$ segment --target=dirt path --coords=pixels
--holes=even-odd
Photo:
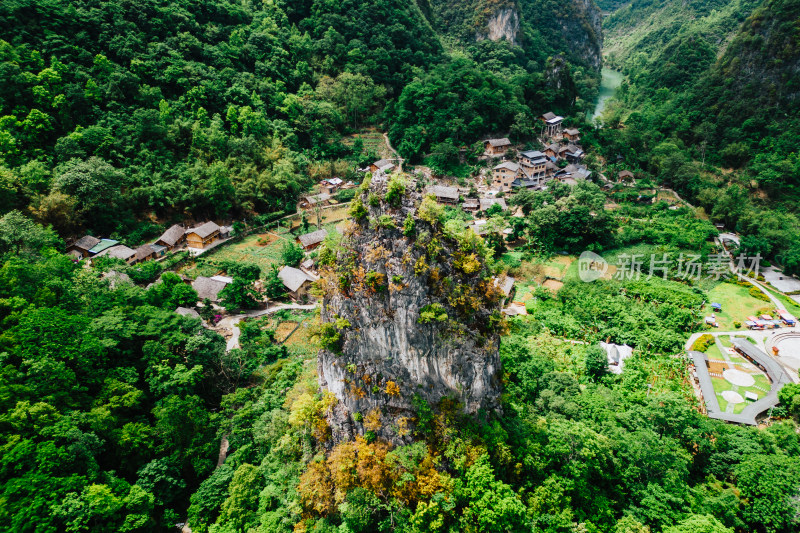
[[[256,317],[274,313],[284,309],[292,309],[309,310],[317,308],[318,304],[310,304],[306,305],[298,304],[279,304],[262,309],[253,311],[243,314],[225,317],[217,324],[217,328],[224,328],[232,330],[232,336],[227,342],[226,350],[229,351],[235,348],[239,348],[239,338],[241,332],[237,325],[242,319]]]
[[[390,152],[394,155],[398,162],[397,166],[399,171],[402,172],[403,170],[402,166],[403,166],[404,159],[400,157],[397,151],[393,147],[388,137],[388,134],[384,132],[383,136],[386,146]]]
[[[228,439],[228,435],[226,434],[221,438],[220,448],[216,468],[221,467],[224,463],[230,446]]]
[[[696,208],[691,204],[685,200],[675,191],[669,188],[663,187],[659,187],[658,189],[662,191],[668,192],[672,194],[681,202],[687,206],[692,209]]]

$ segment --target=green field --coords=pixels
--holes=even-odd
[[[362,153],[367,154],[371,152],[380,158],[389,158],[394,156],[387,148],[382,132],[371,130],[366,130],[359,133],[342,138],[342,143],[348,146],[352,146],[356,139],[361,139],[363,145],[363,149]]]
[[[704,352],[708,355],[709,359],[718,360],[723,360],[725,359],[723,355],[715,343],[708,346],[710,347]]]
[[[202,256],[194,265],[185,269],[181,272],[189,277],[206,276],[217,274],[220,270],[219,265],[228,261],[258,264],[264,273],[272,265],[281,265],[281,251],[286,242],[294,242],[294,237],[284,228],[279,228],[273,232],[251,235],[235,243],[224,244],[207,256]],[[266,245],[259,244],[269,240],[273,241]]]
[[[758,315],[762,310],[774,315],[774,304],[755,298],[749,294],[749,288],[729,283],[720,283],[709,291],[709,303],[721,303],[722,311],[715,313],[721,330],[735,330],[734,321],[744,323],[749,315]],[[709,315],[713,312],[708,304],[704,311]]]

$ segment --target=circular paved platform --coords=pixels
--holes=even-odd
[[[800,369],[800,334],[784,334],[782,339],[777,340],[775,344],[779,350],[779,357],[782,362],[794,370]]]
[[[739,393],[729,390],[721,392],[722,397],[729,403],[734,404],[743,403],[744,401],[743,397]]]
[[[800,371],[800,357],[790,356],[787,357],[781,356],[778,359],[785,365],[792,369],[796,371]]]
[[[754,385],[755,381],[751,375],[739,370],[733,369],[727,369],[723,371],[723,377],[729,382],[734,385],[745,387]]]

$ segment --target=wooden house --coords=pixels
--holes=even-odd
[[[585,155],[584,151],[580,147],[573,144],[570,144],[566,146],[565,159],[566,157],[567,161],[575,163],[580,161]]]
[[[521,177],[513,181],[511,186],[513,190],[524,189],[535,190],[540,188],[543,180],[535,179],[528,179]]]
[[[558,158],[561,147],[559,143],[552,143],[546,147],[544,151],[545,155],[549,158]]]
[[[124,245],[118,244],[105,249],[94,257],[100,257],[105,256],[120,259],[129,264],[133,264],[135,261],[135,257],[136,251]]]
[[[563,137],[571,142],[576,142],[580,141],[580,134],[578,128],[568,128],[563,131]]]
[[[466,198],[461,206],[464,211],[471,213],[476,213],[479,209],[479,204],[478,199],[470,198]]]
[[[515,279],[510,276],[505,276],[501,278],[494,278],[494,285],[498,287],[502,292],[504,296],[503,302],[511,300],[514,292],[515,286]]]
[[[177,307],[174,312],[180,315],[185,316],[202,320],[201,315],[193,308]]]
[[[298,236],[297,240],[305,251],[309,251],[316,248],[324,241],[328,234],[327,230],[321,229],[304,235]]]
[[[623,170],[618,173],[617,176],[618,181],[623,182],[629,181],[633,181],[635,177],[633,173],[631,171],[627,170]]]
[[[507,204],[503,198],[482,198],[479,200],[480,204],[480,211],[486,211],[494,205],[499,205],[503,210],[507,210]]]
[[[220,231],[220,226],[213,222],[209,221],[199,226],[186,231],[186,240],[189,247],[199,249],[204,249],[219,239]]]
[[[327,193],[321,193],[316,195],[307,195],[302,197],[300,203],[300,207],[307,210],[326,205],[328,205],[331,199],[331,195]]]
[[[136,264],[147,260],[156,259],[156,251],[154,247],[150,244],[146,244],[139,247],[134,250],[134,257],[130,264]]]
[[[435,196],[437,202],[452,205],[457,205],[459,198],[459,193],[458,188],[436,185],[428,188],[427,193]]]
[[[510,191],[513,181],[517,178],[520,169],[520,165],[514,162],[506,161],[492,168],[492,187],[500,191]]]
[[[192,282],[192,286],[198,294],[198,299],[202,301],[203,300],[208,299],[213,302],[217,302],[219,299],[219,294],[228,284],[225,280],[201,276],[200,276]]]
[[[316,275],[314,259],[310,258],[306,258],[299,266],[300,270],[304,272],[309,275]]]
[[[395,166],[393,162],[387,159],[382,159],[370,164],[369,168],[370,172],[374,172],[381,171],[387,174],[392,172],[394,170]]]
[[[102,241],[100,239],[89,235],[85,235],[67,247],[67,254],[74,256],[77,259],[81,259],[91,256],[90,251]]]
[[[128,274],[114,270],[110,270],[102,275],[101,279],[107,280],[109,284],[109,288],[113,290],[117,288],[120,284],[128,284],[133,285],[133,281],[131,279]]]
[[[283,266],[279,271],[278,275],[289,293],[290,297],[297,301],[309,300],[309,289],[315,280],[313,277],[299,269],[287,266]]]
[[[156,245],[164,246],[167,250],[171,250],[176,247],[181,245],[186,239],[186,234],[185,230],[182,226],[175,224],[164,232],[155,243]]]
[[[512,145],[508,138],[500,138],[498,139],[489,139],[484,142],[485,154],[492,157],[496,157],[505,155]]]

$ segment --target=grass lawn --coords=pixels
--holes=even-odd
[[[774,306],[769,302],[757,299],[750,295],[748,288],[728,283],[720,283],[709,291],[709,302],[720,303],[722,307],[722,311],[715,313],[721,330],[730,330],[735,329],[733,322],[738,321],[744,323],[750,315],[756,316],[763,311],[774,314]],[[709,305],[705,310],[709,316],[712,312]]]
[[[725,360],[725,358],[718,348],[716,344],[712,343],[706,351],[705,353],[708,355],[709,359],[718,360]]]
[[[731,347],[732,345],[731,341],[730,340],[730,336],[726,335],[719,335],[721,336],[717,336],[717,337],[723,345],[723,346],[727,347]]]
[[[753,386],[745,387],[739,387],[735,390],[744,398],[747,392],[751,392],[757,395],[759,399],[766,395],[765,389],[768,392],[771,386],[767,377],[762,372],[751,374],[756,382]],[[722,393],[728,390],[733,390],[732,386],[725,378],[711,377],[712,382],[721,410],[725,411],[729,403],[723,398]],[[735,404],[733,412],[739,414],[744,408],[752,402],[747,400],[744,402]],[[765,390],[762,390],[756,387],[758,386]]]
[[[223,245],[211,255],[208,256],[191,267],[183,270],[183,273],[191,277],[214,275],[221,269],[217,265],[226,261],[253,263],[261,267],[262,273],[268,270],[272,264],[279,265],[281,261],[281,251],[285,243],[295,240],[293,236],[287,233],[281,234],[266,233],[251,235],[236,243]],[[270,243],[265,245],[261,245],[258,241]]]

